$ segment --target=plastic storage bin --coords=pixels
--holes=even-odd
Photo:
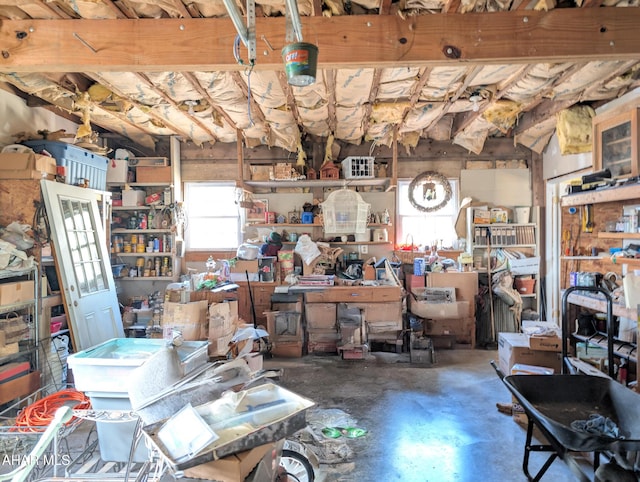
[[[53,156],[56,160],[57,166],[61,166],[65,168],[65,183],[74,185],[83,184],[85,179],[88,180],[88,187],[99,190],[106,190],[106,182],[108,165],[109,159],[85,149],[63,142],[38,140],[24,142],[24,144],[33,149],[36,153],[40,153],[45,150]]]
[[[121,393],[128,397],[126,386],[127,376],[136,368],[165,346],[166,342],[161,339],[129,338],[115,338],[86,350],[70,355],[67,361],[69,367],[73,372],[76,389],[85,392],[102,392]],[[182,364],[183,374],[186,375],[207,363],[208,359],[207,349],[208,341],[186,341],[177,350]]]

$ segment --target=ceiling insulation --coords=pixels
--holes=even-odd
[[[528,58],[536,48],[543,49],[546,43],[530,44],[533,32],[514,24],[486,22],[497,29],[481,29],[482,19],[497,12],[511,13],[517,21],[524,10],[533,19],[533,9],[559,10],[569,9],[586,19],[577,27],[547,39],[559,48],[564,46],[563,36],[590,25],[589,6],[579,1],[554,9],[554,2],[523,3],[510,0],[462,0],[456,3],[437,0],[406,0],[298,1],[306,41],[313,43],[324,35],[317,23],[310,27],[311,17],[348,17],[353,20],[351,31],[333,33],[331,47],[321,46],[315,84],[302,88],[287,84],[283,63],[277,68],[263,68],[263,62],[278,57],[285,32],[278,39],[261,35],[261,19],[281,19],[285,13],[284,0],[257,1],[257,57],[255,69],[247,65],[205,69],[157,69],[140,55],[128,69],[96,68],[65,72],[23,67],[18,63],[1,70],[0,79],[27,96],[33,96],[92,125],[97,130],[112,132],[151,150],[160,138],[173,134],[199,145],[242,141],[247,146],[277,146],[294,153],[307,136],[358,145],[365,142],[391,146],[396,132],[399,144],[414,148],[422,139],[447,140],[480,154],[488,137],[512,137],[514,142],[541,153],[556,128],[556,115],[574,105],[592,109],[640,86],[640,47],[634,55],[598,58],[586,47],[580,56],[565,55],[563,59]],[[235,34],[223,1],[149,0],[52,0],[42,1],[0,0],[0,12],[9,36],[14,33],[11,21],[34,19],[51,20],[105,19],[125,22],[134,19],[225,19],[225,30],[192,47],[206,52],[206,46],[227,43]],[[404,56],[422,48],[425,60],[435,54],[410,35],[419,17],[439,15],[445,28],[440,38],[433,39],[445,56],[442,61],[404,61]],[[465,57],[466,51],[451,39],[468,39],[467,50],[487,44],[495,36],[509,62]],[[324,64],[322,54],[332,50],[361,51],[363,62]],[[597,11],[600,15],[607,7],[626,6],[629,17],[637,18],[640,0],[605,0]],[[95,39],[75,38],[73,47],[85,54],[103,55]],[[456,29],[456,21],[471,14],[477,15],[479,27],[467,37]],[[392,16],[395,31],[375,31],[372,37],[364,37],[364,31],[376,29],[376,20]],[[383,63],[367,60],[386,49],[397,53],[396,61]],[[604,36],[624,30],[623,26],[603,22],[596,34]],[[613,37],[607,43],[613,51],[628,39]],[[174,34],[167,33],[166,50],[176,44]],[[550,102],[545,116],[534,110],[544,102]],[[509,50],[514,44],[522,45],[522,50]],[[87,99],[81,108],[76,100]],[[13,61],[13,51],[4,56]]]

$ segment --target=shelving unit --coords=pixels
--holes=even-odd
[[[311,180],[285,180],[263,181],[247,180],[243,181],[245,186],[251,188],[268,188],[272,189],[285,188],[315,188],[338,187],[351,187],[374,186],[381,186],[387,189],[393,186],[392,178],[384,177],[386,178],[354,179],[333,179]]]
[[[561,200],[561,226],[563,230],[571,230],[575,233],[576,224],[580,232],[574,246],[578,253],[588,252],[595,247],[600,253],[607,253],[610,247],[620,247],[623,241],[640,239],[640,233],[608,232],[603,230],[607,221],[622,215],[625,206],[640,204],[639,184],[629,184],[564,196]],[[577,255],[561,257],[561,288],[569,287],[570,272],[599,272],[603,274],[609,272],[615,273],[620,281],[622,274],[622,265],[627,265],[632,269],[640,266],[640,259],[632,259],[623,257]],[[585,341],[603,348],[607,348],[609,339],[612,338],[614,355],[618,359],[624,359],[636,367],[632,373],[637,377],[637,344],[618,339],[617,333],[606,333],[598,332],[590,338],[573,332],[569,341],[573,344],[579,341]],[[569,307],[568,320],[574,320],[580,311],[586,311],[590,313],[607,313],[607,305],[604,296],[578,289],[569,293],[567,300]],[[568,207],[578,207],[582,210],[585,205],[592,205],[593,232],[583,232],[579,215],[570,213]],[[637,308],[627,308],[624,304],[612,302],[612,316],[638,320]]]
[[[324,232],[322,225],[318,224],[288,223],[253,223],[249,226],[267,228],[278,230],[282,229],[287,230],[295,229],[296,233],[308,231],[314,241],[321,237]],[[378,245],[383,246],[393,244],[389,238],[387,241],[322,241],[334,246],[351,245],[355,246],[364,245]],[[393,228],[391,224],[372,223],[367,225],[367,229],[373,229],[380,228],[388,230],[388,235],[390,235]],[[289,241],[283,240],[283,244],[288,245],[295,245],[297,241]]]
[[[480,273],[486,273],[489,279],[494,272],[492,261],[492,250],[512,250],[520,252],[528,258],[534,259],[539,257],[540,245],[539,231],[537,222],[523,223],[474,223],[473,206],[467,209],[467,241],[468,251],[472,254],[474,261],[474,269]],[[540,312],[540,293],[539,264],[528,270],[526,274],[514,274],[514,281],[520,277],[532,277],[536,283],[532,293],[523,293],[519,291],[520,295],[523,300],[523,309],[530,309],[538,313]],[[539,220],[539,210],[533,207],[531,215],[534,221]],[[492,280],[488,279],[489,287]],[[515,273],[521,272],[514,270]]]
[[[107,182],[107,186],[112,192],[119,193],[121,198],[129,197],[128,189],[143,192],[142,206],[139,199],[134,199],[133,205],[115,205],[112,209],[112,226],[110,234],[112,259],[112,266],[124,265],[121,276],[114,275],[116,282],[134,282],[149,281],[172,282],[179,278],[181,267],[181,246],[179,246],[183,228],[180,217],[176,215],[180,200],[176,195],[176,186],[180,184],[178,155],[170,161],[163,158],[138,158],[130,159],[125,179],[135,178],[136,182],[127,182],[123,179],[117,182]],[[148,196],[156,195],[158,199],[148,201]],[[146,177],[141,181],[143,170]]]
[[[21,372],[17,378],[11,379],[0,384],[0,405],[26,396],[36,391],[41,385],[41,379],[38,355],[39,311],[40,289],[38,266],[34,264],[32,268],[19,271],[12,271],[4,270],[0,271],[0,282],[7,293],[13,289],[14,283],[20,283],[20,291],[27,290],[29,291],[15,296],[12,302],[0,305],[0,368],[10,368],[7,364],[21,362],[29,362],[28,373]]]

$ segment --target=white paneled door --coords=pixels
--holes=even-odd
[[[123,325],[116,293],[105,236],[98,207],[96,191],[55,182],[43,180],[41,186],[51,232],[52,241],[72,337],[75,350],[80,351],[116,337],[124,337]]]

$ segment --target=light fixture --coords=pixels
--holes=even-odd
[[[474,112],[478,112],[480,107],[479,102],[483,99],[479,92],[478,91],[474,91],[470,96],[468,100],[472,102],[472,109]]]

